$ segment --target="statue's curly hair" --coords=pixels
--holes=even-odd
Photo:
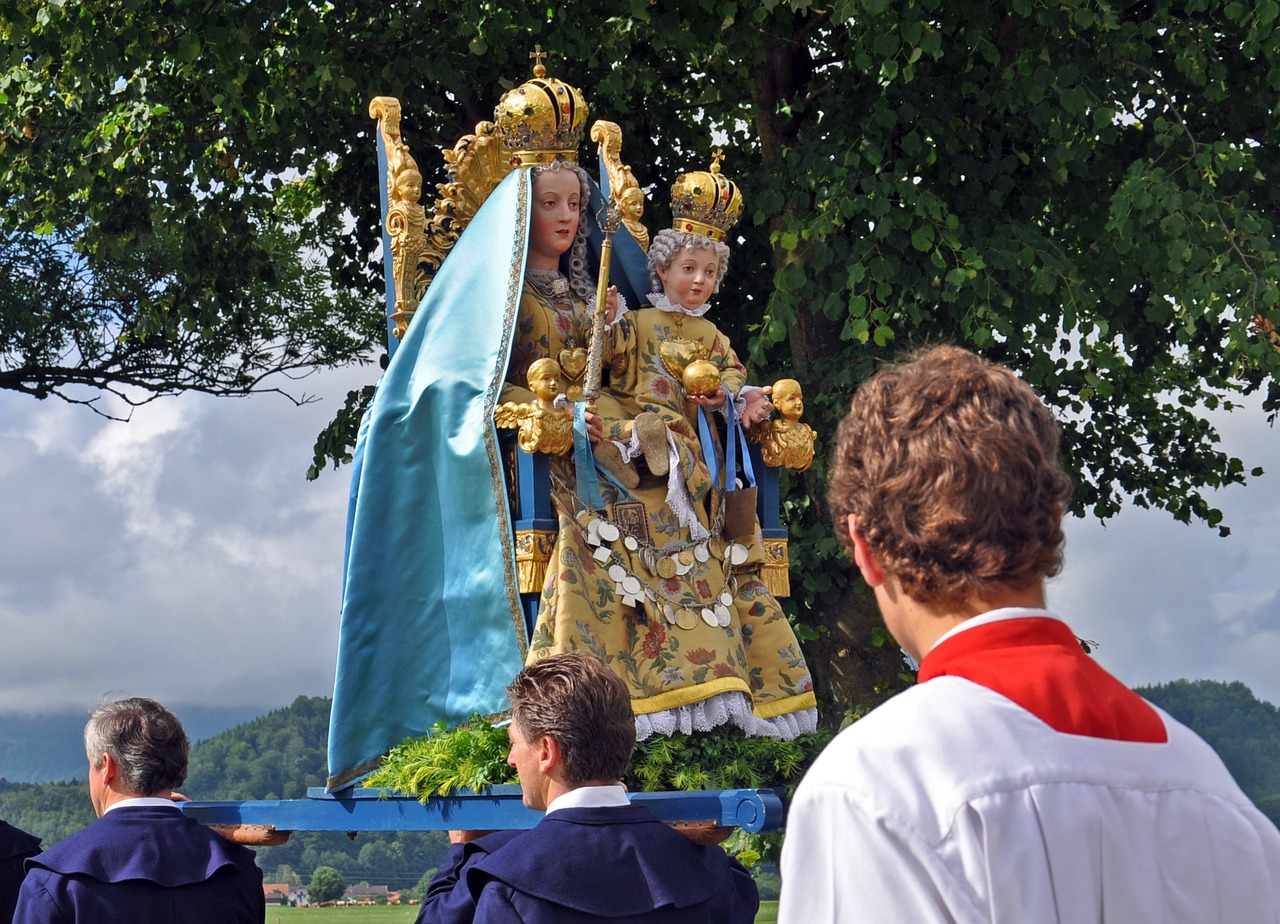
[[[657,274],[657,268],[667,268],[679,252],[685,248],[700,249],[713,248],[720,259],[714,291],[718,291],[728,267],[730,251],[726,243],[713,241],[705,236],[669,229],[662,229],[654,238],[648,251],[648,261],[651,283],[655,292],[662,290],[661,282]]]

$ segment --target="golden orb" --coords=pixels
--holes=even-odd
[[[706,360],[694,360],[685,368],[682,378],[684,388],[687,394],[695,396],[711,397],[718,391],[721,385],[721,378],[719,369],[711,362]]]

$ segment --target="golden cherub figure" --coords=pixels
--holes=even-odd
[[[402,144],[389,154],[389,199],[386,225],[391,241],[391,253],[396,289],[395,336],[401,339],[416,308],[416,293],[415,285],[417,264],[425,245],[426,211],[420,202],[423,186],[423,178],[406,146]]]
[[[771,398],[780,415],[779,419],[762,421],[749,430],[749,439],[760,444],[762,458],[766,464],[775,467],[783,466],[801,472],[810,467],[814,456],[815,433],[808,425],[798,421],[804,410],[802,390],[797,380],[786,378],[774,382]]]
[[[567,454],[573,445],[573,414],[569,409],[555,406],[555,398],[565,390],[564,377],[559,364],[553,359],[545,356],[531,364],[527,374],[528,388],[534,393],[535,401],[530,403],[505,402],[497,407],[494,414],[495,423],[499,428],[517,429],[517,442],[523,451],[559,455]]]

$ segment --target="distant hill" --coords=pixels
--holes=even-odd
[[[18,713],[0,713],[0,779],[12,782],[48,782],[86,779],[85,757],[82,737],[87,711],[65,710],[40,714]],[[263,714],[268,708],[261,706],[218,707],[166,704],[179,716],[193,742],[198,742]]]
[[[1260,809],[1280,826],[1280,709],[1255,697],[1249,687],[1239,681],[1227,683],[1207,680],[1188,681],[1184,679],[1149,687],[1136,688],[1139,693],[1194,730],[1215,749],[1238,783]]]

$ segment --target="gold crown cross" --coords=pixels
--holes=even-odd
[[[716,149],[711,156],[712,161],[709,172],[716,174],[720,173],[720,164],[724,157],[723,149]]]
[[[542,51],[540,44],[536,44],[534,52],[529,53],[529,58],[535,61],[534,70],[535,77],[544,77],[546,73],[546,69],[543,63],[543,59],[547,57],[548,53]]]

